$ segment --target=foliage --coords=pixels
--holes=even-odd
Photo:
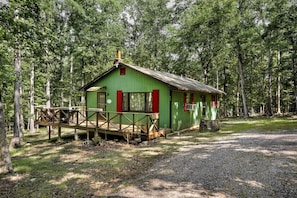
[[[47,78],[51,83],[51,93],[50,97],[52,106],[68,106],[81,105],[84,97],[79,88],[112,66],[116,49],[120,48],[125,62],[190,77],[216,87],[227,93],[222,97],[221,110],[221,116],[235,116],[242,115],[244,104],[248,109],[249,113],[267,113],[269,108],[274,113],[288,113],[297,111],[297,82],[296,78],[297,68],[296,34],[297,30],[296,19],[296,5],[289,0],[284,0],[273,2],[266,0],[254,0],[250,1],[236,0],[217,0],[213,1],[203,0],[155,0],[151,1],[141,0],[127,0],[123,1],[111,0],[68,0],[62,1],[54,0],[46,1],[38,0],[33,3],[29,0],[23,1],[11,1],[1,3],[0,40],[0,76],[1,88],[5,110],[5,116],[7,121],[12,118],[13,70],[13,52],[18,46],[22,53],[22,82],[24,91],[22,97],[22,108],[26,119],[29,115],[27,104],[28,104],[30,87],[29,78],[30,69],[34,66],[35,78],[35,105],[44,105],[48,98],[45,93]],[[277,111],[277,92],[279,86],[281,111]],[[239,76],[239,62],[242,62],[243,76]],[[245,105],[242,96],[244,92],[246,96]],[[241,84],[244,79],[245,87]]]

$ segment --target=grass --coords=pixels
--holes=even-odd
[[[222,128],[219,132],[195,131],[187,132],[178,136],[172,136],[168,138],[160,138],[150,142],[148,145],[138,145],[138,146],[112,141],[105,141],[99,146],[84,145],[81,141],[73,141],[73,131],[66,130],[62,132],[63,136],[63,140],[58,142],[56,137],[51,141],[47,140],[48,136],[45,132],[41,132],[33,136],[24,136],[24,145],[20,148],[11,151],[13,166],[15,173],[12,175],[2,175],[0,179],[0,197],[85,197],[93,195],[98,196],[103,196],[117,189],[119,185],[125,186],[129,185],[129,181],[148,170],[153,163],[177,151],[187,145],[197,144],[234,133],[250,130],[266,132],[272,132],[282,130],[297,130],[297,119],[288,119],[274,118],[272,119],[234,119],[222,121]],[[81,135],[81,139],[85,138]]]

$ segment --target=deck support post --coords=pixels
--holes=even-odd
[[[61,141],[61,127],[59,125],[58,130],[58,141]]]
[[[79,140],[77,132],[77,129],[75,127],[74,132],[74,140],[77,140],[75,141]]]
[[[135,114],[133,112],[132,117],[132,131],[134,134],[135,130]]]
[[[48,138],[50,141],[51,137],[51,126],[48,126],[47,128],[48,134]]]
[[[150,138],[150,126],[149,128],[150,124],[149,121],[150,123],[150,118],[148,114],[147,116],[147,124],[146,122],[147,135],[148,139],[147,139],[149,142]]]
[[[107,130],[109,130],[110,120],[110,115],[108,111],[107,116]]]
[[[122,128],[122,113],[119,113],[119,129],[121,132]]]
[[[76,111],[76,126],[78,126],[79,122],[79,111]]]
[[[97,139],[99,136],[98,129],[99,125],[98,127],[99,119],[99,112],[97,112],[96,115],[96,126],[94,134],[94,138]]]
[[[87,142],[89,145],[90,136],[90,132],[91,131],[87,130]]]

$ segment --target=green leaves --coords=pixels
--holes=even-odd
[[[296,5],[287,0],[281,0],[273,2],[266,0],[239,1],[231,0],[191,0],[187,1],[181,0],[126,0],[122,1],[114,0],[63,0],[35,1],[26,0],[22,1],[10,1],[6,5],[1,4],[0,19],[0,82],[6,85],[7,94],[4,99],[7,103],[12,97],[10,92],[14,78],[12,74],[13,50],[17,45],[22,51],[22,74],[26,100],[29,84],[28,72],[31,65],[35,65],[35,99],[39,105],[45,101],[44,91],[47,77],[51,79],[52,97],[55,105],[68,105],[71,97],[75,104],[79,104],[80,87],[104,71],[112,65],[117,47],[121,49],[124,61],[141,66],[188,76],[224,90],[227,94],[222,105],[226,115],[230,112],[239,111],[242,106],[238,69],[238,41],[240,45],[245,81],[246,79],[247,106],[252,107],[257,111],[261,105],[267,106],[268,83],[267,76],[271,74],[271,82],[272,93],[276,92],[278,75],[282,78],[281,88],[283,109],[293,109],[294,99],[297,93],[296,66],[297,27],[296,20]],[[272,70],[268,70],[268,48],[272,56]],[[276,55],[281,52],[281,61]],[[273,98],[274,107],[276,102]]]

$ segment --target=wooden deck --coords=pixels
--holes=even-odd
[[[138,137],[144,140],[150,140],[161,136],[165,136],[165,130],[160,129],[159,118],[159,113],[114,112],[104,111],[98,108],[93,108],[85,109],[85,107],[71,107],[67,108],[61,107],[53,107],[49,108],[41,107],[35,107],[35,124],[42,126],[55,126],[59,128],[59,138],[61,135],[61,127],[71,128],[85,130],[88,136],[89,132],[92,131],[94,132],[95,136],[101,134],[110,135],[114,135],[123,136],[128,142],[134,138]],[[49,134],[49,140],[50,138],[50,132]]]

